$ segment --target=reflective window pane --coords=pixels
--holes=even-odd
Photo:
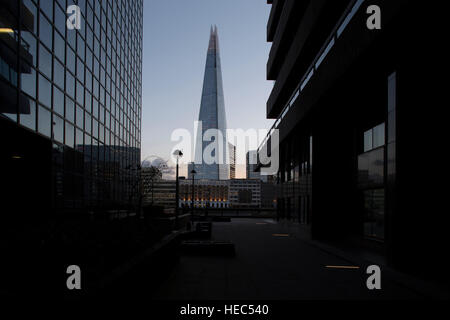
[[[367,130],[369,131],[364,132],[364,152],[371,151],[369,150],[373,149],[372,131],[372,130],[373,129]]]
[[[75,54],[73,50],[68,47],[67,46],[66,57],[66,66],[74,75],[75,73]]]
[[[60,7],[56,5],[55,8],[55,26],[60,33],[63,34],[65,33],[66,23],[66,16],[64,12]]]
[[[73,76],[68,72],[66,72],[66,92],[70,97],[75,98],[75,80]]]
[[[52,43],[53,45],[52,36],[53,38],[52,31],[52,27],[50,23],[45,17],[44,15],[40,15],[39,22],[39,37],[42,42],[50,49],[52,49]]]
[[[65,128],[65,144],[73,148],[74,146],[74,126],[67,122],[66,121]]]
[[[65,61],[65,43],[63,37],[57,32],[55,32],[55,45],[54,52],[56,56],[60,59],[60,61],[64,63]]]
[[[45,136],[50,137],[51,135],[51,112],[42,106],[39,105],[38,118],[38,132],[45,135]]]
[[[373,148],[377,148],[383,146],[385,143],[385,124],[383,123],[374,128],[373,131]]]
[[[26,104],[27,108],[26,112],[21,112],[20,115],[20,123],[24,126],[32,130],[36,130],[36,104],[34,100],[28,99],[24,99],[24,103]]]
[[[64,88],[65,70],[63,65],[57,60],[55,58],[54,65],[54,75],[53,80],[54,78],[54,83],[58,85],[61,89],[65,89]]]
[[[21,87],[22,91],[23,91],[29,95],[34,98],[36,97],[36,73],[34,69],[30,66],[24,62],[21,63],[24,63],[24,68],[25,68],[30,72],[23,72],[20,74],[21,78]]]
[[[83,128],[84,122],[84,111],[81,107],[77,106],[76,109],[76,123],[79,128]]]
[[[62,118],[54,114],[53,117],[53,138],[57,141],[62,143],[63,142],[64,132],[64,122]]]
[[[82,131],[78,129],[76,129],[76,148],[79,149],[81,149],[78,147],[83,145],[83,135],[84,137],[83,131]]]
[[[90,134],[91,132],[91,116],[87,113],[85,113],[85,131]]]
[[[40,7],[42,11],[51,21],[53,18],[53,1],[51,0],[42,0],[44,1],[40,1]]]
[[[54,86],[53,99],[53,111],[56,112],[61,115],[64,115],[64,96],[63,92]]]
[[[65,117],[66,119],[72,122],[74,122],[75,117],[74,112],[75,114],[75,106],[74,101],[66,96],[65,102],[66,100],[66,104],[65,109],[66,107]]]
[[[39,75],[39,101],[45,105],[49,107],[51,107],[51,103],[52,89],[50,82],[44,77],[41,75]]]
[[[51,79],[52,73],[52,55],[44,46],[40,45],[39,48],[39,70],[43,73],[49,78]]]
[[[29,57],[31,61],[33,66],[36,67],[37,57],[37,41],[35,37],[34,37],[32,33],[25,30],[23,30],[21,36],[22,36],[22,40],[21,41],[22,47],[24,47],[29,54]]]

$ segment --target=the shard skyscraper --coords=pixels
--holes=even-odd
[[[230,178],[229,159],[229,154],[226,133],[226,119],[223,88],[219,47],[217,27],[211,27],[211,30],[207,55],[200,109],[199,116],[199,126],[196,134],[195,153],[195,163],[196,179],[226,180]],[[192,163],[189,167],[189,176],[193,167]],[[214,160],[212,164],[211,158]]]

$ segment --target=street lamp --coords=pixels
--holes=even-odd
[[[178,150],[174,150],[173,154],[176,158],[176,192],[175,199],[176,203],[175,212],[175,228],[178,229],[178,219],[179,195],[179,160],[183,155],[182,151]]]
[[[192,190],[191,207],[191,222],[193,221],[194,209],[194,191],[195,175],[197,173],[194,168],[190,173],[192,174]]]

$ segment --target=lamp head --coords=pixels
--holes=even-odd
[[[175,150],[173,153],[174,156],[178,158],[180,158],[184,155],[183,154],[181,150]]]

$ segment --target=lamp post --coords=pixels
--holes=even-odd
[[[178,150],[174,150],[173,154],[176,158],[176,192],[175,199],[176,203],[175,210],[175,228],[178,229],[178,215],[179,209],[178,211],[179,203],[179,160],[183,155],[182,151]]]
[[[197,173],[194,168],[190,173],[192,174],[192,190],[191,207],[191,223],[193,222],[194,208],[194,195],[195,195],[194,191],[195,175]]]

